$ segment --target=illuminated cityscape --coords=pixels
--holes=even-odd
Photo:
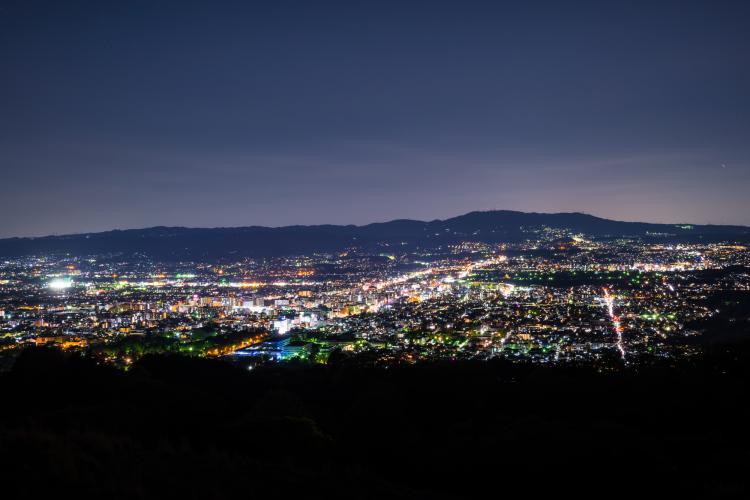
[[[750,7],[749,0],[461,0],[251,0],[0,0],[0,499],[17,500],[294,500],[693,499],[750,499]]]
[[[116,255],[65,256],[61,255],[29,256],[0,263],[0,330],[5,358],[29,345],[48,345],[92,355],[102,362],[126,368],[146,353],[179,353],[187,356],[220,357],[249,366],[294,360],[325,364],[331,356],[381,365],[436,360],[486,360],[494,358],[536,363],[591,364],[605,369],[697,355],[711,319],[721,314],[715,298],[750,292],[750,251],[746,245],[727,242],[701,244],[648,242],[631,239],[598,240],[584,235],[544,227],[528,229],[529,239],[519,244],[491,244],[469,241],[426,249],[403,250],[382,244],[380,253],[352,247],[331,253],[207,263],[193,262],[167,262]]]

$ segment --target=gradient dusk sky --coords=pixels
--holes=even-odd
[[[365,223],[396,218],[441,219],[474,210],[580,211],[614,219],[671,222],[750,224],[750,1],[492,2],[161,1],[62,1],[6,0],[0,3],[0,236],[58,234],[161,225],[216,226]]]

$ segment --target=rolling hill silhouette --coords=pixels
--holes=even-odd
[[[225,257],[267,257],[338,251],[352,246],[367,247],[385,243],[430,248],[459,241],[478,241],[490,243],[522,241],[532,236],[529,231],[543,227],[564,229],[598,238],[636,237],[657,238],[663,241],[750,241],[750,226],[666,224],[614,221],[582,213],[530,213],[503,211],[474,212],[443,220],[423,221],[402,219],[364,225],[324,225],[272,227],[257,226],[222,228],[159,227],[33,238],[9,238],[0,240],[0,256],[9,257],[47,253],[67,253],[77,255],[112,253],[132,254],[138,253],[161,259],[209,259]]]

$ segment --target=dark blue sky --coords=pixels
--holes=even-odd
[[[515,209],[529,211],[582,211],[616,219],[676,222],[750,223],[750,1],[610,2],[386,2],[225,2],[153,1],[102,2],[6,0],[0,6],[0,236],[35,235],[163,225],[213,226],[360,223],[398,218],[442,218],[477,209]]]

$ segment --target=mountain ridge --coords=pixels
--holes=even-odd
[[[529,230],[544,226],[555,229],[564,229],[598,238],[659,236],[679,240],[696,238],[750,240],[750,226],[677,223],[673,224],[617,221],[579,212],[547,213],[494,210],[490,211],[474,211],[447,219],[426,221],[402,219],[358,225],[296,225],[275,227],[261,226],[245,226],[208,228],[176,226],[156,226],[138,229],[117,229],[99,232],[0,239],[0,256],[9,257],[48,253],[68,253],[78,255],[102,253],[141,253],[160,258],[217,258],[231,253],[247,257],[266,257],[341,250],[348,247],[395,243],[431,247],[456,241],[480,241],[490,243],[521,241],[529,236]]]

